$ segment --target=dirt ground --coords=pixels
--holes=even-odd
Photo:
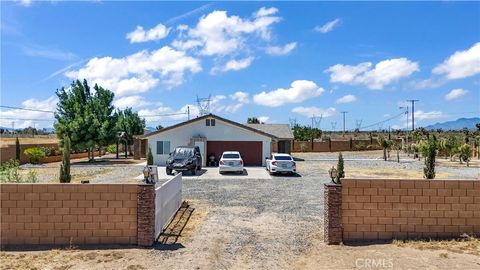
[[[52,143],[58,143],[58,139],[56,137],[52,136],[37,136],[33,138],[23,138],[19,137],[19,142],[22,144],[30,144],[37,143],[35,144]],[[0,147],[8,145],[14,145],[16,140],[16,138],[15,137],[11,138],[5,137],[1,137],[0,140]]]
[[[69,249],[61,249],[33,251],[9,251],[0,253],[0,269],[159,269],[255,269],[480,269],[480,242],[477,238],[466,241],[396,241],[384,244],[344,245],[328,246],[323,243],[323,184],[329,182],[327,170],[335,163],[336,154],[301,155],[305,161],[297,161],[298,176],[275,176],[270,179],[211,179],[183,178],[183,198],[190,202],[190,208],[168,228],[167,232],[153,248],[121,247],[114,248],[80,249],[74,246]],[[375,173],[381,168],[390,177],[405,177],[422,167],[420,162],[410,162],[406,157],[403,163],[377,160],[379,153],[353,153],[345,153],[347,176],[383,177]],[[451,178],[478,176],[478,168],[452,168],[441,165],[438,170]],[[142,169],[136,164],[126,164],[133,175]],[[115,178],[115,181],[130,181],[124,178]]]

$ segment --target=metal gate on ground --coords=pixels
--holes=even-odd
[[[170,222],[175,215],[177,211],[180,207],[182,202],[182,175],[183,174],[179,173],[171,179],[166,182],[159,187],[155,189],[155,239],[158,239],[159,236]]]

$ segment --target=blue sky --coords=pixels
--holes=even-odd
[[[342,124],[341,111],[347,111],[346,129],[354,129],[359,119],[362,127],[397,116],[406,99],[420,99],[416,106],[416,126],[480,115],[480,2],[431,2],[399,3],[367,2],[361,3],[269,2],[74,2],[1,2],[1,105],[54,111],[56,102],[55,90],[78,78],[87,78],[92,84],[96,82],[116,93],[115,104],[120,107],[131,106],[147,119],[147,126],[167,126],[186,119],[185,111],[189,105],[192,117],[198,114],[195,97],[211,97],[211,112],[244,123],[248,117],[256,116],[269,123],[287,123],[294,118],[301,124],[311,124],[311,115],[322,116],[321,129],[331,129],[334,121],[338,131]],[[32,125],[47,127],[52,125],[51,113],[23,111],[3,108],[0,125],[9,127],[14,120],[16,127]],[[406,120],[403,115],[371,128],[405,128]]]

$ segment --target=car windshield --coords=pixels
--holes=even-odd
[[[231,153],[227,154],[223,154],[223,158],[226,159],[236,159],[240,158],[239,154]]]
[[[173,154],[171,155],[175,158],[185,158],[192,157],[194,154],[193,149],[189,148],[176,148]]]
[[[275,160],[291,160],[293,159],[289,156],[275,156]]]

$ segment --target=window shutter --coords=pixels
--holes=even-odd
[[[170,141],[164,141],[163,150],[164,154],[169,154],[171,152],[170,149]]]
[[[163,153],[163,141],[157,141],[157,152],[156,150],[157,155],[162,155]]]

